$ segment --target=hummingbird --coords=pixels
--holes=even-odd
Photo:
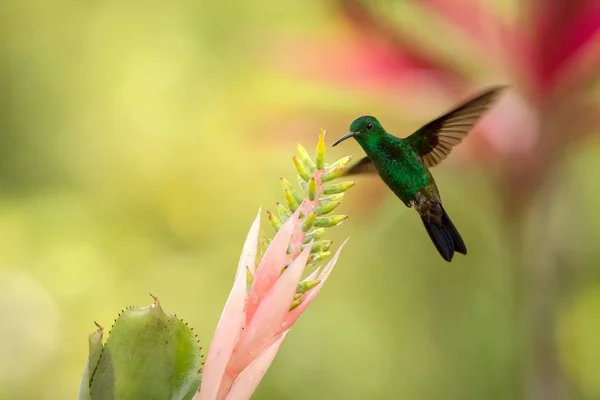
[[[386,131],[377,118],[367,115],[359,117],[352,122],[348,133],[334,142],[333,147],[350,138],[354,138],[365,152],[366,156],[350,167],[343,175],[351,175],[375,172],[401,201],[409,208],[413,207],[418,213],[431,240],[444,260],[450,262],[456,252],[466,255],[467,249],[461,236],[443,207],[439,191],[430,169],[441,163],[450,153],[454,147],[462,141],[507,86],[495,86],[490,88],[423,126],[406,138],[399,138]]]

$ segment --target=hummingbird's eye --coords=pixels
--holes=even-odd
[[[366,127],[368,129],[366,130],[371,130],[373,127],[373,123],[371,122],[369,122]]]

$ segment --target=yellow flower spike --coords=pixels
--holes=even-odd
[[[325,151],[325,143],[324,139],[325,137],[325,130],[321,129],[317,146],[316,151],[316,168],[321,171],[324,167]]]

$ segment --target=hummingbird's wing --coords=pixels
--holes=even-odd
[[[435,166],[445,159],[451,151],[453,147],[459,144],[483,115],[491,106],[498,96],[507,86],[496,86],[489,89],[424,126],[408,137],[406,139],[417,152],[421,155],[424,165],[428,168]]]
[[[343,174],[343,176],[357,175],[360,174],[376,173],[375,167],[371,160],[367,155],[360,160],[348,168]]]

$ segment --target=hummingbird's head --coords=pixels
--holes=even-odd
[[[345,140],[353,136],[355,139],[360,141],[360,138],[365,138],[369,136],[376,135],[380,134],[385,132],[383,128],[379,122],[375,117],[371,116],[361,116],[353,121],[350,126],[349,133],[343,136],[333,143],[333,147]]]

